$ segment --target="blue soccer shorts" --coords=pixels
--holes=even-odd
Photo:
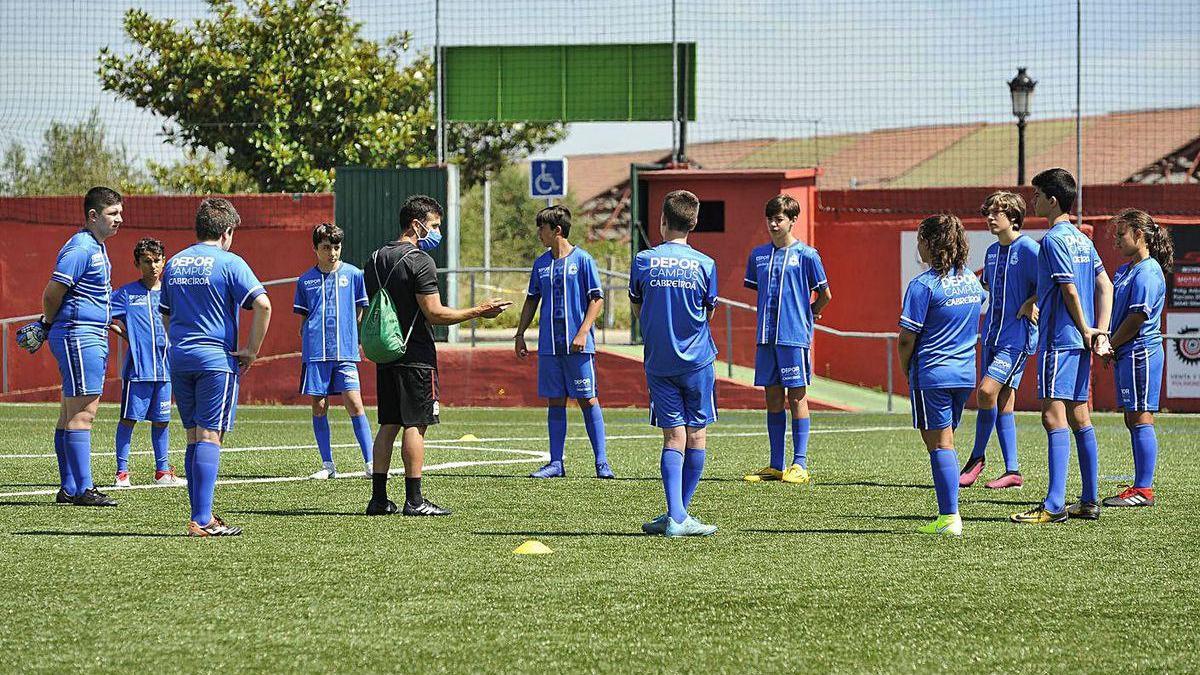
[[[1003,385],[1015,390],[1019,388],[1029,354],[1020,349],[988,346],[984,345],[982,349],[982,368],[984,375]]]
[[[1164,352],[1160,343],[1155,346],[1136,348],[1118,356],[1115,366],[1115,380],[1119,407],[1126,411],[1142,411],[1157,412],[1159,408],[1164,362]]]
[[[759,344],[756,348],[754,386],[782,386],[788,388],[808,387],[812,380],[811,349],[803,347]]]
[[[594,354],[574,353],[562,355],[538,355],[538,396],[544,398],[563,398],[588,399],[597,396],[597,387],[595,373]]]
[[[218,371],[172,371],[172,387],[183,426],[187,429],[198,427],[206,430],[224,432],[233,428],[236,411],[238,388],[238,374]]]
[[[914,428],[921,430],[938,430],[948,428],[957,428],[960,422],[962,413],[968,398],[972,392],[972,388],[939,388],[911,389],[910,396]]]
[[[62,380],[62,389],[64,397],[92,396],[100,395],[103,389],[108,352],[108,342],[92,336],[75,336],[68,334],[60,334],[47,338],[51,351],[57,362]]]
[[[715,397],[715,369],[711,364],[690,372],[672,376],[657,376],[647,373],[647,383],[650,401],[650,425],[662,428],[676,428],[682,426],[702,428],[718,420]]]
[[[123,380],[120,414],[121,419],[136,421],[170,422],[172,390],[170,382],[158,381],[135,381]]]
[[[321,397],[352,391],[360,391],[360,384],[359,375],[356,362],[350,361],[320,361],[301,364],[300,393],[305,395]]]
[[[1082,402],[1089,399],[1091,364],[1091,352],[1083,349],[1046,350],[1039,355],[1038,392],[1039,399],[1052,399]]]

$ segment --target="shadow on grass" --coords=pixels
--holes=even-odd
[[[128,537],[137,538],[186,538],[186,534],[180,533],[176,534],[166,533],[138,532],[83,531],[34,530],[14,532],[11,534],[23,536],[52,536],[75,537],[120,538]]]
[[[892,488],[919,489],[931,490],[935,487],[930,484],[901,484],[883,483],[872,481],[838,482],[830,482],[820,481],[815,484],[821,486],[854,487],[869,487]]]
[[[482,536],[533,537],[580,537],[587,536],[610,537],[646,537],[651,536],[642,532],[624,531],[476,531],[471,534]]]
[[[800,535],[811,534],[834,535],[862,535],[866,534],[873,535],[891,535],[904,534],[893,530],[871,529],[847,529],[831,528],[829,529],[744,529],[739,532],[762,534],[796,534]]]
[[[273,516],[284,517],[324,517],[331,516],[342,517],[365,516],[365,513],[361,511],[347,512],[341,511],[328,511],[304,509],[281,509],[277,510],[230,510],[229,513],[244,515]]]
[[[934,518],[932,516],[924,515],[847,515],[841,516],[846,518],[880,520],[899,521],[928,522]],[[963,522],[1009,522],[1008,517],[992,517],[962,516]]]
[[[970,503],[989,504],[999,505],[1013,507],[1034,507],[1043,502],[1040,500],[1012,500],[990,499],[971,500]]]
[[[532,481],[548,481],[552,483],[558,479],[533,479],[527,474],[490,474],[438,472],[437,478],[475,478]],[[634,476],[624,477],[620,476],[610,479],[596,479],[592,474],[584,472],[568,473],[567,478],[579,478],[592,479],[601,482],[646,482],[661,483],[661,476],[650,476],[642,477]],[[702,478],[701,483],[732,482],[740,483],[744,481],[734,478]]]
[[[17,506],[50,507],[62,506],[53,501],[53,498],[46,501],[0,501],[0,507]]]

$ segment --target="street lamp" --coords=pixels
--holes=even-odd
[[[1026,67],[1020,67],[1016,76],[1007,83],[1009,87],[1012,101],[1012,112],[1017,117],[1018,139],[1018,162],[1017,185],[1025,185],[1025,136],[1026,118],[1029,114],[1032,95],[1037,82],[1031,79],[1026,73]]]

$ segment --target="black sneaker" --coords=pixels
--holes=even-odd
[[[1100,516],[1100,506],[1096,502],[1084,501],[1079,501],[1068,506],[1067,511],[1069,517],[1074,518],[1090,520],[1098,520]]]
[[[389,515],[396,514],[399,510],[396,504],[389,500],[378,500],[372,499],[368,504],[366,508],[366,515],[370,516]]]
[[[403,515],[408,516],[450,516],[452,512],[448,509],[439,506],[427,499],[424,499],[420,504],[413,504],[406,501],[403,508]]]
[[[64,489],[60,488],[56,494],[55,499],[55,503],[60,504],[74,504],[75,502],[73,496],[67,493]]]
[[[72,504],[79,506],[110,507],[118,506],[118,502],[105,494],[93,487],[86,490],[80,495],[74,496]]]

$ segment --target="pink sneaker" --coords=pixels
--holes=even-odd
[[[959,487],[969,487],[975,483],[985,466],[985,460],[981,457],[969,459],[967,463],[960,472],[959,481]]]
[[[1018,472],[1006,472],[993,480],[986,483],[985,487],[989,489],[999,489],[1014,488],[1019,489],[1023,487],[1023,480],[1022,475]]]

